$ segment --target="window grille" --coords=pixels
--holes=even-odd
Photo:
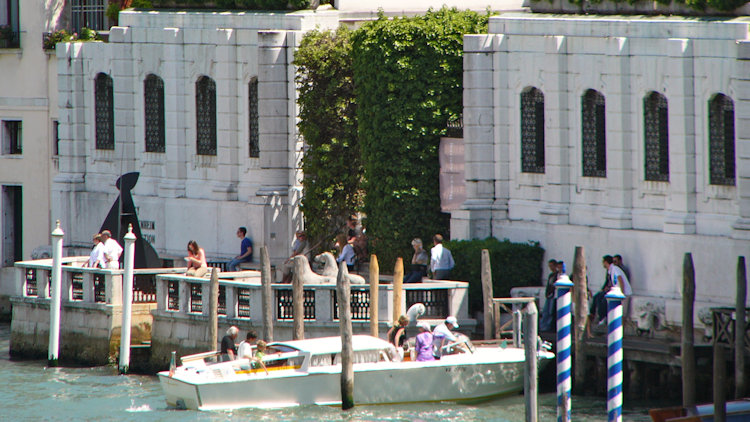
[[[96,273],[93,275],[94,291],[94,298],[96,303],[102,303],[106,302],[106,291],[105,278],[104,274]]]
[[[582,136],[582,164],[584,177],[606,177],[606,137],[605,114],[605,99],[602,94],[594,90],[587,90],[582,99],[582,114],[581,118]]]
[[[217,155],[217,149],[216,112],[216,89],[215,82],[210,78],[205,76],[201,76],[196,83],[196,120],[197,142],[197,155]]]
[[[352,286],[350,290],[350,311],[352,320],[369,320],[370,316],[370,293],[369,288],[360,288]],[[331,293],[334,306],[333,307],[333,320],[339,320],[339,307],[337,295],[337,291],[333,290]]]
[[[238,288],[236,292],[237,296],[237,318],[250,318],[250,289],[244,288]]]
[[[293,307],[293,291],[290,289],[276,289],[277,315],[277,320],[290,320],[294,318]],[[303,290],[303,308],[304,320],[315,320],[315,290]]]
[[[224,285],[220,285],[219,288],[217,314],[226,316],[226,286]]]
[[[162,79],[157,75],[149,74],[144,81],[145,144],[146,152],[157,152],[161,153],[165,152],[165,119],[164,96],[164,84]]]
[[[37,275],[36,269],[30,268],[26,268],[26,275],[25,273],[26,281],[26,296],[38,296]]]
[[[735,186],[735,144],[734,111],[733,103],[732,99],[722,94],[718,94],[710,101],[709,108],[709,134],[710,184],[715,185],[722,185]]]
[[[180,302],[179,293],[179,283],[176,281],[168,281],[167,306],[167,310],[174,311],[179,311],[179,300]]]
[[[426,311],[422,318],[441,318],[445,315],[450,315],[448,290],[444,289],[434,289],[432,290],[405,290],[406,296],[406,309],[417,303],[421,303],[425,305]]]
[[[79,272],[75,272],[70,274],[71,278],[71,301],[82,301],[84,297],[83,280],[83,273]]]
[[[533,173],[545,173],[544,146],[544,97],[541,91],[533,87],[522,92],[521,97],[521,150],[522,172]]]
[[[105,150],[114,150],[114,117],[113,94],[113,81],[111,77],[104,73],[99,73],[96,78],[95,83],[95,123],[96,149]]]
[[[202,313],[203,309],[202,284],[197,283],[189,283],[190,295],[190,313]]]
[[[668,108],[667,99],[662,95],[656,92],[651,92],[644,100],[644,120],[645,142],[645,179],[651,181],[669,181],[668,127]]]
[[[257,78],[253,78],[249,84],[249,101],[248,108],[249,130],[249,157],[259,157],[259,124],[258,101],[258,82]]]
[[[3,121],[3,153],[15,155],[18,154],[22,154],[22,121],[12,120]]]
[[[107,0],[73,0],[71,6],[71,16],[73,31],[79,33],[83,27],[96,30],[104,30],[108,29],[107,20],[105,13],[107,5]]]

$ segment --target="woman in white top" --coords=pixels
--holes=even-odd
[[[102,235],[97,233],[93,238],[94,246],[90,254],[90,258],[84,265],[85,267],[98,268],[104,268],[106,265],[104,254],[104,245],[102,242]]]

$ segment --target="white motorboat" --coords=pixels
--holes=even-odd
[[[248,358],[219,363],[211,363],[207,360],[215,356],[215,352],[183,357],[181,366],[158,374],[168,405],[180,408],[204,410],[256,407],[282,407],[311,404],[328,405],[340,405],[341,366],[340,362],[341,342],[340,336],[269,344],[269,353],[262,359],[267,369],[256,368]],[[359,335],[353,337],[354,361],[354,403],[358,405],[446,401],[476,401],[521,391],[523,387],[524,363],[524,349],[515,347],[471,347],[473,352],[444,355],[441,360],[423,362],[392,359],[395,350],[388,342],[375,337]],[[539,361],[543,363],[555,356],[550,352],[539,351]]]

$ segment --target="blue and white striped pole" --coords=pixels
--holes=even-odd
[[[607,306],[607,312],[608,334],[607,342],[608,346],[607,365],[608,372],[607,385],[607,400],[608,422],[622,422],[622,408],[623,398],[622,393],[623,371],[623,359],[622,344],[623,340],[622,307],[622,302],[625,298],[619,286],[615,286],[606,294]]]
[[[571,372],[572,368],[571,351],[572,340],[571,331],[571,290],[573,284],[567,275],[562,274],[555,283],[555,287],[557,292],[557,346],[556,350],[557,354],[557,410],[558,422],[569,422],[571,418]]]

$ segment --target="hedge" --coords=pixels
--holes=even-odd
[[[451,279],[469,282],[469,306],[470,314],[483,309],[483,296],[481,284],[481,249],[489,250],[493,285],[493,297],[510,297],[511,287],[536,286],[541,285],[544,250],[538,243],[513,243],[507,240],[501,241],[493,237],[482,240],[448,241],[444,242],[444,246],[451,251],[456,263],[451,275]]]
[[[357,137],[356,107],[352,76],[351,31],[341,26],[337,31],[311,31],[304,36],[296,53],[294,63],[298,68],[296,79],[299,89],[300,120],[298,124],[299,129],[306,142],[306,149],[302,161],[304,194],[300,208],[305,216],[308,239],[320,249],[328,249],[335,234],[343,230],[346,217],[362,207],[362,168]]]
[[[397,256],[411,257],[410,241],[414,236],[428,240],[435,232],[447,235],[449,216],[440,210],[438,148],[441,135],[445,134],[446,122],[462,114],[463,34],[486,33],[488,16],[469,11],[443,8],[420,16],[388,19],[381,13],[378,19],[368,23],[353,33],[353,62],[359,138],[364,175],[366,225],[372,251],[378,255],[382,269],[392,268]]]

